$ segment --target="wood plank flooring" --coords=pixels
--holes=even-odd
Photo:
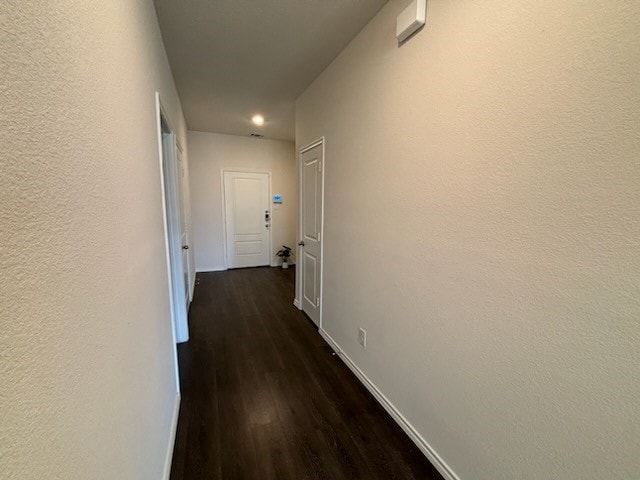
[[[441,479],[440,475],[322,339],[309,319],[292,305],[294,290],[294,271],[266,267],[199,274],[189,319],[191,340],[179,346],[182,399],[171,476],[171,480],[264,480]]]

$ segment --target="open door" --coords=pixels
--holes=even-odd
[[[308,315],[317,326],[321,327],[321,302],[322,290],[321,286],[322,270],[322,230],[323,208],[323,174],[324,142],[320,141],[302,150],[300,157],[301,179],[301,238],[299,244],[299,259],[301,283],[300,291],[301,297],[300,301],[302,310]]]
[[[163,202],[165,218],[165,237],[169,278],[169,296],[175,341],[179,343],[187,341],[189,337],[187,313],[188,291],[188,279],[185,286],[185,259],[182,240],[183,240],[181,212],[182,208],[182,199],[180,193],[180,188],[178,164],[178,151],[176,138],[164,113],[158,95],[157,99],[161,141],[161,175],[163,194]]]
[[[180,200],[180,206],[179,210],[180,218],[180,243],[182,251],[182,269],[183,273],[186,308],[188,310],[191,298],[190,291],[190,282],[191,274],[189,266],[189,256],[188,252],[189,248],[188,215],[187,203],[185,200],[185,191],[188,191],[185,187],[185,167],[182,156],[182,151],[179,145],[177,145],[177,170],[178,178],[177,182],[178,192],[178,197]]]

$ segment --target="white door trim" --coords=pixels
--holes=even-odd
[[[173,132],[168,116],[163,106],[159,92],[156,92],[156,117],[157,123],[156,127],[159,152],[159,159],[160,185],[164,235],[165,245],[165,257],[167,269],[167,281],[170,310],[172,340],[173,346],[172,345],[174,363],[175,385],[176,392],[180,394],[180,387],[177,348],[178,337],[177,333],[179,320],[176,307],[178,303],[174,297],[174,273],[171,264],[171,258],[173,249],[169,237],[168,211],[167,206],[168,201],[165,191],[165,174],[171,172],[165,172],[164,163],[162,121]],[[175,152],[169,154],[174,157],[173,160],[175,163]],[[186,330],[186,339],[188,339],[188,330]]]
[[[319,317],[318,327],[320,331],[323,326],[323,288],[324,258],[324,245],[325,241],[324,228],[325,194],[325,178],[326,164],[325,160],[326,144],[325,137],[323,136],[298,150],[298,159],[299,210],[298,241],[303,238],[303,202],[302,181],[303,183],[302,155],[307,151],[322,144],[321,173],[322,182],[321,197],[320,236],[320,283],[319,290],[320,294]],[[296,268],[296,293],[293,304],[302,311],[303,306],[301,298],[302,298],[303,261],[298,261]],[[296,258],[302,258],[300,250],[300,246],[296,245],[297,249],[296,254]]]
[[[221,185],[221,204],[222,214],[223,234],[224,240],[223,244],[224,262],[224,270],[229,270],[228,247],[226,208],[225,185],[224,173],[243,173],[268,174],[268,188],[270,219],[271,219],[269,228],[268,243],[268,250],[270,258],[269,265],[272,264],[273,251],[272,250],[272,232],[274,227],[272,201],[272,171],[267,169],[233,168],[226,168],[222,167],[220,175]]]

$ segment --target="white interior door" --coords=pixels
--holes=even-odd
[[[175,137],[162,116],[161,120],[162,144],[162,168],[164,195],[168,268],[170,279],[171,296],[170,301],[172,312],[172,317],[176,341],[180,343],[188,340],[187,299],[183,288],[184,266],[182,258],[181,239],[181,221],[180,217],[181,201],[179,190],[178,151]]]
[[[226,226],[227,268],[238,268],[270,265],[270,212],[269,208],[270,192],[270,177],[268,173],[256,173],[234,172],[224,171],[224,178],[225,218]]]
[[[188,225],[187,202],[184,195],[186,190],[184,183],[185,181],[185,170],[181,151],[178,147],[177,151],[178,187],[179,190],[178,195],[180,202],[179,215],[180,213],[180,243],[182,251],[181,259],[182,258],[185,298],[187,310],[190,302],[190,288],[189,284],[190,274],[188,252],[189,247],[188,240]]]
[[[300,257],[302,261],[301,282],[302,309],[313,321],[316,325],[320,326],[321,276],[321,241],[323,178],[322,171],[323,151],[324,145],[321,143],[301,152],[302,202],[301,208],[302,216],[301,222],[302,230]]]

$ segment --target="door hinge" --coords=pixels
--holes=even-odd
[[[320,161],[318,162],[319,168],[319,172],[323,171],[322,170],[322,161]]]
[[[320,305],[320,299],[318,296],[316,302],[316,307],[319,307]]]

